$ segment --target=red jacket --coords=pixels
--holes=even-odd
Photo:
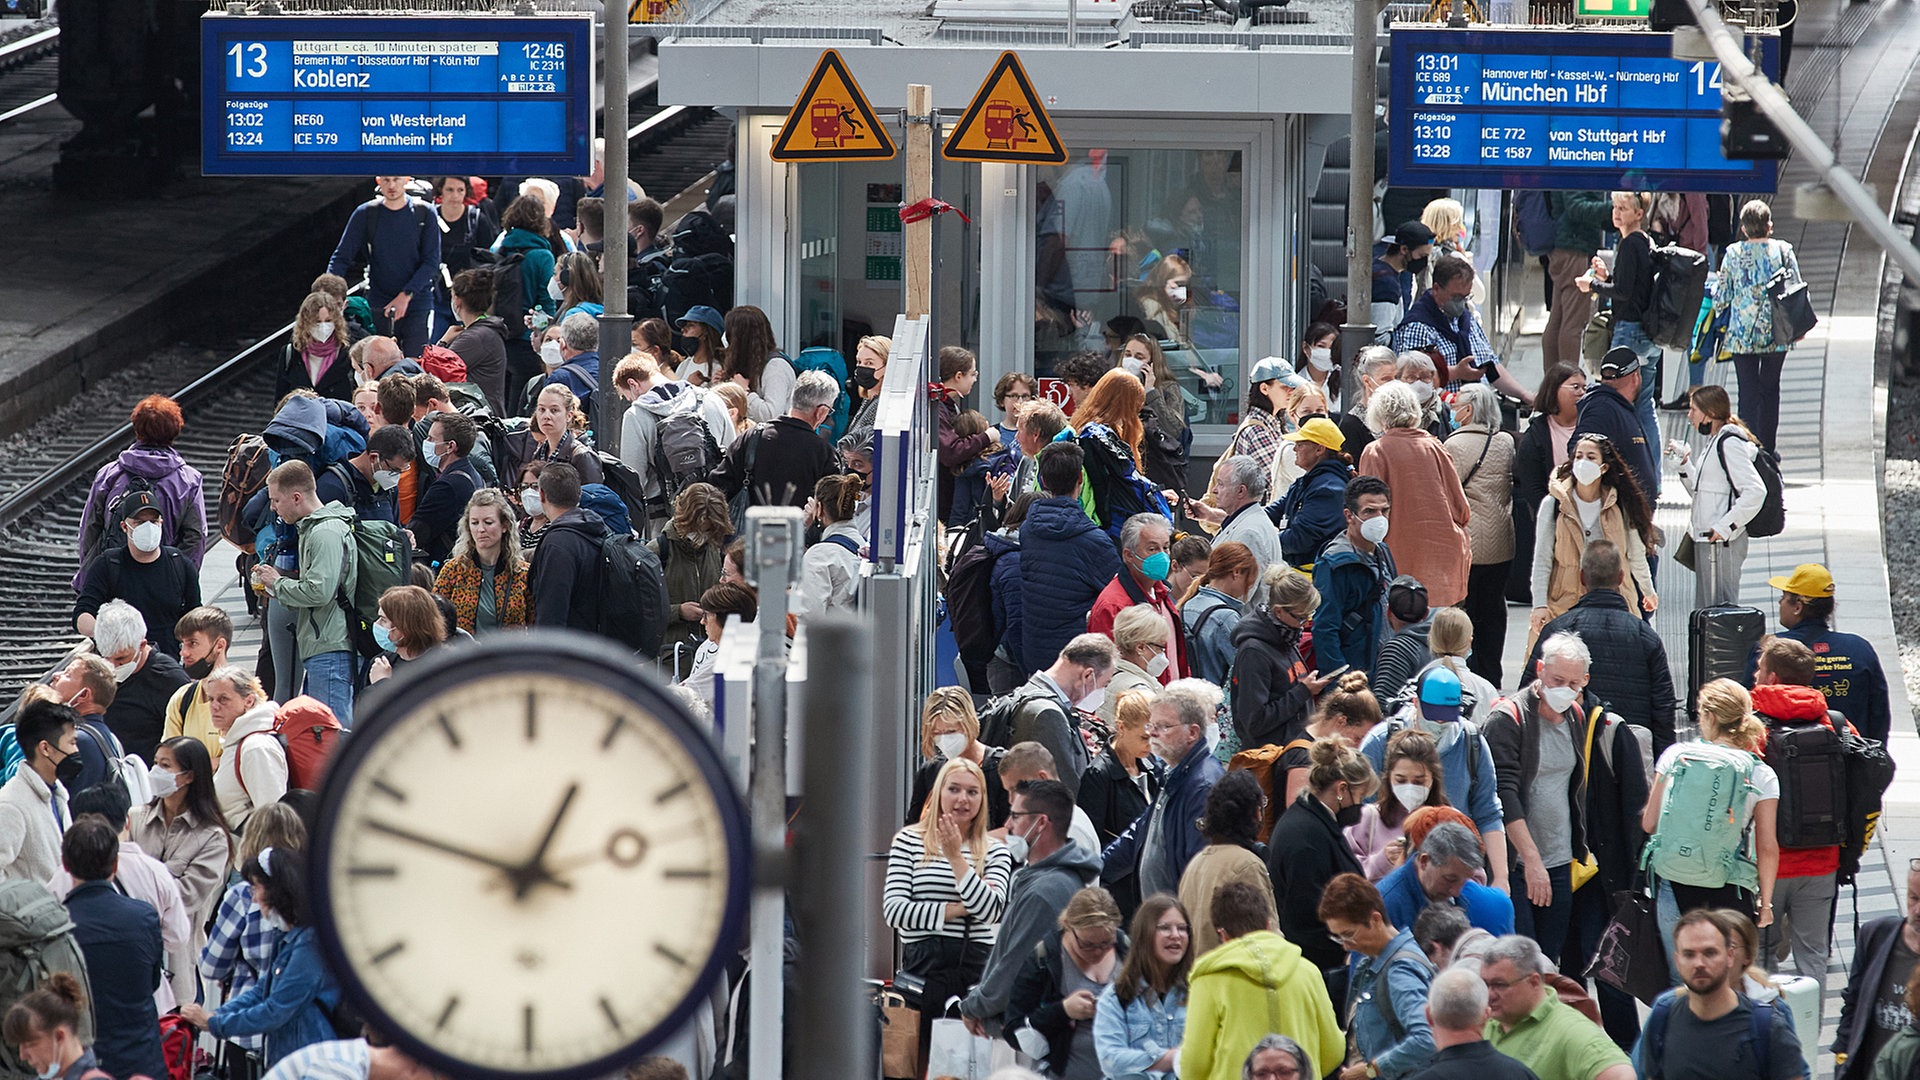
[[[1824,695],[1818,689],[1808,686],[1775,684],[1755,686],[1751,692],[1755,712],[1776,720],[1798,722],[1819,722],[1831,728],[1832,722]],[[1839,846],[1812,848],[1781,848],[1777,878],[1817,877],[1835,874],[1839,864]],[[1764,735],[1760,752],[1765,753]]]
[[[1184,628],[1169,589],[1164,582],[1153,582],[1151,594],[1141,591],[1131,572],[1123,562],[1121,570],[1098,596],[1087,618],[1087,631],[1112,637],[1115,620],[1120,611],[1135,604],[1151,603],[1171,625],[1169,665],[1159,678],[1163,687],[1176,679],[1190,677],[1191,671]]]

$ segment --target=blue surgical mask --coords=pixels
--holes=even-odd
[[[372,626],[372,634],[377,644],[383,651],[390,652],[398,651],[386,627],[376,621]]]
[[[1140,571],[1142,575],[1150,580],[1161,582],[1165,581],[1170,574],[1171,566],[1170,553],[1163,551],[1154,553],[1142,560]]]

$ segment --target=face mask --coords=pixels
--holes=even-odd
[[[262,915],[262,924],[272,930],[284,933],[291,929],[291,925],[280,915],[276,912],[269,912]]]
[[[1411,384],[1417,399],[1423,406],[1434,398],[1436,392],[1433,383],[1422,380]]]
[[[123,683],[133,675],[138,670],[138,659],[123,665],[116,665],[113,669],[113,675],[116,683]]]
[[[46,1068],[39,1071],[37,1075],[42,1080],[53,1080],[63,1071],[60,1062],[64,1055],[59,1048],[60,1039],[56,1036],[55,1044],[56,1048],[53,1059]]]
[[[397,489],[400,479],[401,473],[393,470],[374,470],[373,475],[373,480],[376,490],[388,491]]]
[[[157,551],[161,545],[161,526],[156,522],[147,521],[136,524],[130,532],[130,540],[136,550],[147,553]]]
[[[331,322],[321,322],[315,324],[312,329],[313,340],[317,343],[324,343],[331,339],[335,330],[335,324]]]
[[[1409,813],[1425,804],[1430,792],[1430,786],[1418,784],[1393,784],[1392,791],[1394,796]]]
[[[564,299],[564,290],[557,279],[550,279],[547,288],[548,295],[556,301]]]
[[[957,759],[967,747],[968,743],[967,737],[964,733],[954,732],[935,736],[934,742],[941,755],[949,760]]]
[[[1163,551],[1148,556],[1141,562],[1140,571],[1143,576],[1150,580],[1158,582],[1165,581],[1170,574],[1171,566],[1170,554]]]
[[[198,661],[190,663],[183,663],[184,670],[192,679],[201,680],[210,675],[215,666],[211,654]]]
[[[423,444],[424,456],[429,466],[437,470],[441,464],[441,457],[438,451],[438,443],[429,441]]]
[[[543,505],[537,489],[530,488],[522,491],[521,496],[521,503],[524,510],[531,516],[540,515],[543,511]]]
[[[1123,369],[1137,378],[1142,375],[1144,368],[1143,364],[1140,360],[1130,357],[1122,357],[1121,364]]]
[[[1005,839],[1011,858],[1016,865],[1025,864],[1030,853],[1030,846],[1027,838],[1018,834],[1010,827]]]
[[[1421,257],[1419,258],[1410,260],[1407,268],[1409,272],[1416,274],[1424,273],[1427,270],[1429,262],[1429,257]]]
[[[1562,686],[1543,688],[1542,697],[1549,708],[1556,712],[1564,713],[1575,703],[1581,692],[1578,688]]]
[[[1166,671],[1171,663],[1164,652],[1155,655],[1153,659],[1147,664],[1145,669],[1150,677],[1157,679]]]
[[[1173,285],[1171,284],[1167,286],[1166,290],[1168,297],[1177,303],[1184,303],[1188,297],[1188,287],[1185,285]]]
[[[854,384],[862,390],[871,390],[879,384],[878,372],[874,369],[863,367],[856,367],[851,377]]]
[[[376,621],[372,626],[372,634],[378,646],[385,652],[392,652],[396,651],[394,643],[387,629]]]
[[[1363,805],[1355,802],[1354,804],[1340,807],[1334,815],[1336,824],[1342,828],[1348,828],[1360,823],[1363,812]]]
[[[148,771],[148,780],[155,797],[164,797],[174,793],[179,790],[176,774],[157,765],[153,765]]]
[[[1075,703],[1075,708],[1080,711],[1091,713],[1097,712],[1105,700],[1106,692],[1105,687],[1096,687]]]
[[[1385,515],[1365,520],[1361,525],[1360,530],[1362,537],[1370,543],[1377,544],[1384,542],[1389,532],[1389,520]]]
[[[1571,466],[1571,471],[1574,478],[1578,483],[1583,485],[1595,483],[1600,477],[1603,470],[1600,463],[1587,459],[1575,459]]]
[[[1219,723],[1210,721],[1204,728],[1204,735],[1208,745],[1209,753],[1217,749],[1221,738]]]
[[[1696,429],[1701,435],[1706,436],[1711,435],[1712,429],[1710,421],[1704,421],[1696,425]]]
[[[1444,313],[1450,318],[1457,319],[1467,311],[1468,301],[1463,298],[1451,298],[1441,302],[1439,306]]]
[[[70,784],[78,779],[84,768],[84,761],[77,751],[68,755],[58,762],[55,769],[55,779],[64,784]]]
[[[1334,365],[1330,348],[1315,347],[1309,350],[1309,362],[1314,369],[1324,372],[1330,372],[1334,369]]]
[[[1036,1060],[1046,1060],[1051,1052],[1051,1045],[1046,1036],[1039,1032],[1029,1022],[1015,1033],[1015,1037],[1023,1053]]]
[[[550,369],[556,368],[562,365],[564,359],[561,353],[561,345],[556,341],[547,341],[540,346],[540,354],[543,365]]]

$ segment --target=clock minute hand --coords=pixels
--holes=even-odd
[[[370,830],[492,868],[512,875],[523,868],[505,860],[478,852],[441,840],[414,832],[399,826],[376,820],[368,819],[365,826]]]
[[[512,871],[516,899],[523,899],[533,886],[544,881],[565,888],[568,884],[555,877],[551,869],[546,866],[546,857],[578,792],[580,785],[577,781],[569,786],[563,795],[555,814],[538,846],[526,863]]]

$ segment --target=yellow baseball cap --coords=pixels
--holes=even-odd
[[[1342,450],[1344,442],[1344,436],[1336,424],[1324,417],[1313,417],[1304,422],[1298,429],[1281,436],[1286,441],[1310,441],[1336,451]]]
[[[1769,577],[1768,584],[1773,588],[1799,596],[1815,598],[1835,596],[1835,584],[1831,573],[1822,565],[1809,563],[1797,566],[1790,575]]]

